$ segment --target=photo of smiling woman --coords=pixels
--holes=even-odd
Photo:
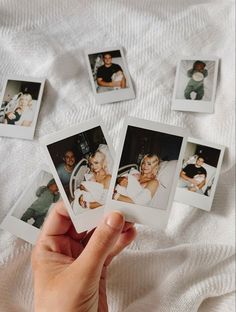
[[[115,185],[113,195],[114,200],[161,209],[165,209],[166,208],[180,151],[182,142],[182,138],[174,135],[136,127],[128,126],[125,140]]]
[[[108,146],[102,131],[101,127],[96,127],[77,134],[60,141],[54,143],[48,146],[49,152],[53,160],[56,170],[75,215],[82,213],[89,210],[101,207],[105,202],[111,178],[112,161],[112,157]]]

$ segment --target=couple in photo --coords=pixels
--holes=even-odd
[[[85,210],[98,208],[98,207],[102,206],[105,202],[111,178],[111,158],[108,146],[104,144],[100,144],[97,150],[88,157],[87,168],[82,181],[77,189],[73,192],[72,206],[74,213],[77,214],[84,212]],[[60,178],[65,189],[69,189],[69,185],[71,177],[75,167],[75,156],[73,151],[69,150],[65,153],[64,160],[65,163],[58,166],[57,171]]]

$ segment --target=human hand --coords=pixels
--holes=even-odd
[[[81,190],[87,191],[87,190],[83,184],[80,184],[79,189],[80,187],[80,191]]]
[[[10,120],[15,119],[16,118],[15,114],[11,112],[12,113],[8,113],[7,116]]]
[[[122,215],[117,212],[113,212],[107,215],[96,229],[88,233],[84,232],[79,234],[75,231],[74,227],[62,202],[59,202],[45,221],[41,234],[32,253],[32,266],[34,278],[35,312],[47,312],[51,311],[64,312],[104,312],[108,311],[106,292],[106,271],[107,267],[115,256],[121,252],[125,247],[133,241],[136,235],[136,231],[131,223],[125,223]]]

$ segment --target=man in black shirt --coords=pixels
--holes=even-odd
[[[122,68],[117,64],[113,64],[112,62],[112,58],[111,54],[107,53],[106,52],[103,56],[103,60],[104,64],[98,68],[97,75],[98,92],[103,92],[113,90],[115,89],[126,88],[126,81]]]
[[[183,168],[180,173],[181,181],[180,186],[188,188],[188,190],[199,193],[203,194],[203,193],[202,189],[206,182],[206,178],[207,174],[206,170],[202,166],[204,162],[204,158],[200,156],[196,159],[196,164],[190,164]]]

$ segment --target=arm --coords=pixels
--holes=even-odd
[[[54,197],[53,202],[55,203],[59,200],[60,196],[60,194],[58,191],[55,195],[54,193]]]
[[[104,184],[104,189],[107,189],[108,191],[110,184],[111,176],[112,175],[108,174],[105,179]]]
[[[187,76],[191,78],[194,72],[194,69],[189,69],[187,72]]]
[[[100,78],[97,78],[97,83],[99,86],[106,87],[114,87],[113,82],[106,82],[102,80],[104,79]]]
[[[204,77],[207,77],[208,75],[208,70],[206,69],[204,69],[203,72]]]
[[[132,199],[127,196],[121,195],[120,194],[117,200],[120,201],[131,203],[134,203]]]
[[[180,173],[180,177],[185,180],[196,185],[196,181],[193,179],[187,176],[185,172],[182,170]]]
[[[126,88],[126,79],[124,75],[124,72],[123,74],[123,79],[121,81],[121,88]]]
[[[159,187],[159,181],[155,179],[156,180],[150,180],[152,181],[148,182],[146,187],[145,188],[149,190],[151,193],[151,197],[153,197],[156,192],[158,187]]]
[[[206,177],[201,183],[197,185],[198,189],[202,189],[206,182]]]

